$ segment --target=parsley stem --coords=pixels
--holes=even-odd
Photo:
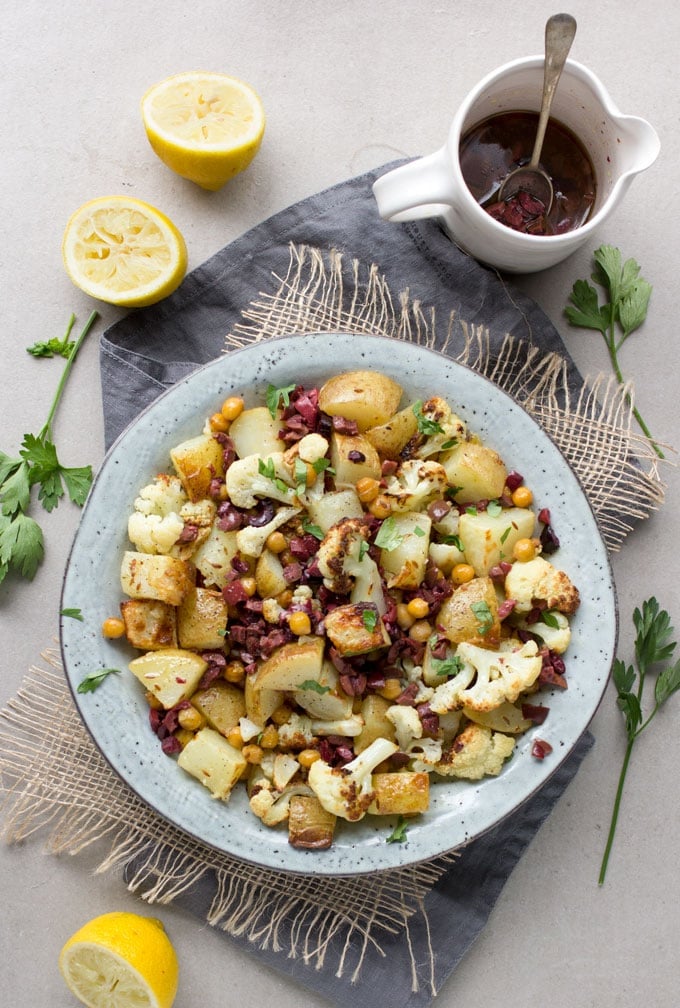
[[[637,737],[637,732],[628,741],[619,777],[612,814],[609,831],[601,865],[598,881],[599,886],[604,883],[608,865],[609,858],[612,847],[617,825],[623,791],[629,763],[631,756],[634,743]]]
[[[605,340],[608,350],[613,370],[619,384],[623,386],[625,382],[618,360],[618,350],[621,346],[626,338],[626,333],[617,346],[615,338],[615,330],[614,321],[612,320],[608,335],[605,335]],[[665,459],[665,455],[653,438],[647,425],[635,405],[633,404],[629,393],[625,393],[625,402],[631,407],[634,416],[643,433],[650,442],[655,452],[660,459]]]
[[[52,423],[69,374],[79,350],[93,325],[98,317],[98,312],[93,310],[73,347],[72,351],[67,360],[57,387],[47,419],[40,433],[40,439],[50,432]],[[71,314],[67,328],[66,337],[67,339],[75,323],[75,315]]]

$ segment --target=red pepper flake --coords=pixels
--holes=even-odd
[[[542,760],[553,751],[553,747],[546,740],[536,739],[533,744],[531,752],[534,757],[540,760]]]
[[[187,679],[176,675],[175,680],[177,684],[182,685],[186,684]]]

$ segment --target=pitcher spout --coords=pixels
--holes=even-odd
[[[620,169],[623,174],[636,174],[649,168],[655,162],[660,150],[660,140],[656,131],[649,122],[640,117],[623,115],[616,118],[616,130],[619,143]]]

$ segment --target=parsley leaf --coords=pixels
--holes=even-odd
[[[61,616],[72,618],[82,622],[84,618],[82,612],[80,608],[63,608],[60,612]]]
[[[591,279],[603,289],[608,299],[601,303],[598,290],[584,279],[574,282],[565,314],[571,325],[600,332],[605,341],[615,376],[620,385],[625,385],[618,354],[626,339],[643,324],[646,318],[653,287],[640,274],[640,267],[634,259],[623,260],[620,250],[610,245],[602,245],[594,253],[594,268]],[[630,396],[626,393],[626,400],[643,432],[648,439],[659,458],[665,458],[664,453],[652,437],[646,424]]]
[[[12,566],[27,580],[32,580],[44,555],[44,542],[42,530],[35,520],[19,510],[13,517],[0,516],[0,581]]]
[[[389,552],[399,547],[403,541],[403,536],[397,532],[395,517],[389,515],[382,523],[375,537],[375,545]]]
[[[604,882],[617,825],[621,801],[628,768],[635,743],[644,729],[649,725],[665,702],[675,693],[680,691],[680,660],[667,665],[674,653],[678,643],[670,638],[674,632],[668,612],[660,608],[657,598],[651,597],[633,612],[633,621],[636,631],[635,645],[635,664],[627,664],[617,657],[612,666],[612,679],[617,695],[617,705],[623,714],[627,740],[627,744],[617,786],[609,830],[599,876],[599,885]],[[643,699],[646,677],[656,669],[658,673],[654,687],[654,701],[649,713],[645,714]]]
[[[28,353],[35,357],[49,357],[60,356],[68,360],[71,356],[76,345],[76,341],[70,339],[71,334],[75,321],[75,316],[71,314],[65,335],[62,338],[58,337],[53,337],[46,341],[38,341],[26,348]]]
[[[455,655],[445,659],[432,659],[432,668],[437,676],[455,676],[462,670],[463,661],[459,656]]]
[[[266,404],[272,418],[276,417],[277,411],[280,405],[285,409],[290,403],[290,393],[295,390],[296,384],[294,383],[287,386],[279,388],[270,384],[267,389],[266,394]]]
[[[324,533],[320,526],[313,523],[306,517],[302,519],[302,526],[305,533],[312,535],[320,541],[324,539]]]
[[[34,356],[64,356],[66,361],[49,410],[46,422],[37,434],[25,433],[18,458],[0,451],[0,583],[12,569],[29,580],[33,578],[44,556],[44,539],[41,527],[28,513],[31,505],[32,487],[38,486],[38,500],[46,511],[52,511],[66,492],[73,503],[83,505],[94,477],[90,466],[69,468],[61,465],[52,436],[52,424],[73,364],[81,346],[99,315],[93,311],[77,339],[72,342],[69,337],[76,318],[71,315],[65,338],[27,348]]]
[[[310,690],[319,694],[325,694],[330,692],[330,687],[324,686],[316,680],[310,679],[302,682],[297,688],[303,690]]]
[[[371,633],[375,630],[378,619],[378,612],[373,608],[365,608],[362,613],[362,621],[367,631]]]
[[[478,601],[471,604],[471,609],[474,614],[478,624],[477,628],[479,635],[484,636],[492,627],[494,622],[494,618],[487,601]]]
[[[439,422],[428,417],[423,412],[423,403],[421,399],[413,403],[412,409],[417,421],[417,428],[419,433],[428,436],[446,433]]]
[[[407,834],[408,824],[403,816],[399,816],[396,826],[390,835],[386,839],[386,843],[402,843],[407,841]]]
[[[299,456],[295,458],[294,467],[294,480],[298,493],[305,491],[307,486],[307,468],[305,463]]]
[[[87,674],[77,686],[77,693],[82,694],[93,692],[100,686],[109,675],[114,674],[121,674],[120,670],[112,668],[102,668]]]

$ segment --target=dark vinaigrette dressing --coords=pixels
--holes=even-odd
[[[549,119],[539,164],[552,180],[554,191],[553,206],[546,217],[544,204],[523,190],[506,202],[498,202],[498,191],[503,180],[514,169],[528,164],[533,150],[539,114],[527,111],[510,111],[491,116],[471,128],[462,138],[460,144],[460,163],[463,176],[476,201],[493,217],[513,229],[536,235],[555,235],[576,229],[586,222],[594,204],[596,185],[592,162],[581,143],[568,128],[553,119]]]

